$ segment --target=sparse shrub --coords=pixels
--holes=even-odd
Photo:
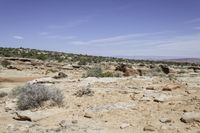
[[[12,63],[8,62],[10,61],[4,60],[2,62],[1,60],[1,65],[4,67],[6,67],[10,65]]]
[[[63,101],[64,97],[60,90],[59,90],[55,88],[51,88],[43,85],[37,84],[33,84],[31,85],[27,85],[23,87],[22,88],[18,97],[17,105],[19,109],[24,110],[30,109],[33,108],[41,107],[43,102],[47,101],[51,101],[53,106],[54,105],[57,104],[57,105],[61,105]]]
[[[94,95],[94,91],[90,90],[92,89],[86,88],[87,89],[83,89],[79,90],[73,94],[77,96],[77,97],[81,97],[85,95],[88,96],[93,96]]]
[[[37,59],[42,60],[43,60],[43,61],[48,59],[48,55],[42,54],[37,54],[39,55],[35,55]]]
[[[79,60],[78,65],[87,65],[87,60],[85,59],[80,59],[80,62]]]
[[[83,78],[88,77],[122,77],[123,75],[123,73],[119,71],[111,72],[109,71],[103,72],[101,68],[99,67],[96,67],[89,69],[85,75],[84,73],[82,77],[85,77]]]
[[[151,69],[152,70],[148,72],[150,73],[146,75],[153,76],[160,76],[164,75],[164,74],[161,69],[160,67],[156,66],[155,66]]]
[[[0,92],[0,98],[2,98],[8,95],[6,92]]]
[[[108,71],[109,72],[105,72],[101,74],[101,77],[113,77],[114,76],[113,73]]]
[[[86,77],[101,77],[102,73],[102,69],[99,67],[95,67],[90,69],[87,71]]]

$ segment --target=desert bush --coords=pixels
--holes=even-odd
[[[163,73],[168,74],[170,73],[170,70],[168,66],[164,65],[160,65],[160,67],[163,72]]]
[[[113,77],[114,76],[113,73],[108,71],[109,72],[105,72],[101,74],[101,77]]]
[[[89,69],[86,73],[85,75],[84,73],[82,77],[85,77],[83,78],[88,77],[122,77],[123,74],[120,72],[114,71],[116,72],[111,72],[109,71],[103,72],[101,68],[100,67],[96,67]]]
[[[15,98],[16,97],[21,93],[22,93],[24,88],[21,86],[17,86],[19,87],[16,87],[12,89],[10,94],[8,95],[12,98]]]
[[[6,92],[0,92],[0,98],[2,98],[8,95]]]
[[[83,58],[82,60],[82,57],[78,63],[78,65],[87,65],[87,60]]]
[[[89,69],[86,74],[86,77],[101,77],[102,73],[102,69],[99,67],[96,67]]]
[[[8,62],[10,61],[4,60],[2,62],[1,60],[1,65],[4,67],[6,67],[10,65],[12,63]]]
[[[55,88],[51,88],[43,85],[37,84],[34,84],[30,85],[26,85],[20,89],[20,94],[19,92],[17,99],[18,97],[17,105],[19,109],[24,110],[40,107],[41,107],[43,102],[47,101],[51,101],[53,106],[54,105],[57,104],[57,105],[61,105],[63,101],[64,97],[60,90],[59,90]]]
[[[79,90],[73,94],[76,95],[77,97],[88,96],[93,96],[94,95],[94,91],[90,90],[92,89],[86,88],[87,89],[83,89]]]

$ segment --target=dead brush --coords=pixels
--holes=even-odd
[[[20,110],[34,109],[33,108],[41,107],[42,106],[44,102],[48,101],[52,101],[52,103],[53,105],[58,104],[56,105],[61,105],[63,102],[64,97],[61,91],[55,88],[50,87],[39,84],[34,84],[30,85],[27,85],[23,87],[22,86],[22,90],[18,95],[17,100],[18,98],[17,105]]]

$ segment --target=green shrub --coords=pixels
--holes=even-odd
[[[78,65],[87,65],[87,61],[85,59],[81,59],[78,63]]]
[[[90,69],[87,71],[86,77],[101,77],[102,75],[102,69],[99,67],[95,67]]]
[[[105,72],[101,74],[101,77],[113,77],[114,76],[112,72]]]

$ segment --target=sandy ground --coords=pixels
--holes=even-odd
[[[82,70],[67,70],[63,71],[69,76],[67,78],[59,79],[50,78],[57,73],[44,74],[43,70],[29,70],[23,71],[3,69],[0,73],[0,90],[9,93],[17,87],[25,84],[29,81],[40,78],[41,81],[49,80],[56,83],[46,85],[58,87],[63,93],[65,97],[63,107],[44,107],[33,110],[21,111],[16,109],[16,99],[11,98],[8,96],[0,99],[0,132],[5,133],[41,133],[45,132],[76,133],[138,133],[144,132],[165,133],[200,133],[200,124],[198,120],[200,111],[200,77],[198,74],[195,76],[191,76],[189,72],[184,75],[177,75],[175,80],[171,80],[167,77],[163,77],[155,76],[151,77],[145,76],[135,76],[116,78],[96,78],[92,77],[86,78],[81,78],[82,74]],[[28,114],[34,121],[30,122],[26,121],[18,121],[13,119],[16,111],[22,114]],[[196,120],[186,123],[185,123],[180,120],[186,112],[196,112]],[[78,97],[74,95],[77,91],[88,87],[95,93],[91,96],[86,96]],[[166,87],[170,88],[170,91],[162,91]]]

